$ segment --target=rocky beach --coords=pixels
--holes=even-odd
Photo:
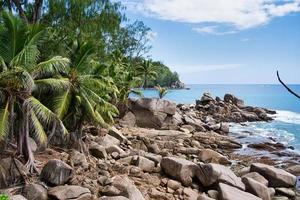
[[[195,104],[178,104],[164,99],[148,98],[130,99],[127,111],[119,118],[114,126],[109,129],[85,126],[82,144],[71,143],[70,148],[50,146],[46,149],[38,148],[34,140],[30,140],[30,144],[35,153],[36,159],[39,163],[40,174],[29,174],[20,160],[12,154],[13,149],[1,155],[0,172],[0,186],[2,194],[6,194],[14,200],[110,200],[155,200],[207,200],[211,199],[230,200],[254,200],[259,199],[270,200],[300,199],[295,191],[296,176],[300,175],[300,157],[291,146],[286,146],[275,138],[271,138],[267,141],[256,143],[252,143],[242,136],[230,133],[230,128],[234,123],[243,126],[245,122],[272,121],[275,111],[262,108],[248,106],[240,99],[230,94],[226,94],[223,99],[218,97],[214,98],[209,93],[205,93]]]

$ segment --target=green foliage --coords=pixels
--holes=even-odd
[[[161,100],[168,92],[168,89],[164,87],[162,87],[159,85],[155,86],[155,87],[158,92],[158,95]]]
[[[0,194],[0,200],[9,200],[9,196],[5,194]]]

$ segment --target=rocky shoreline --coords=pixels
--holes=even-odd
[[[129,200],[155,199],[160,200],[208,200],[212,199],[229,200],[254,200],[259,199],[270,200],[300,199],[297,195],[295,190],[296,176],[300,175],[300,156],[274,138],[267,142],[255,144],[246,144],[248,148],[259,154],[239,154],[240,150],[245,148],[245,144],[240,143],[238,138],[230,133],[230,123],[242,123],[247,122],[270,121],[276,112],[268,109],[246,106],[243,101],[230,94],[225,94],[224,99],[214,98],[206,92],[194,105],[177,105],[169,100],[144,98],[129,100],[128,111],[118,119],[116,125],[109,129],[98,129],[94,127],[86,127],[83,142],[84,150],[80,153],[75,143],[72,149],[54,147],[43,150],[35,149],[36,159],[41,163],[39,175],[29,175],[23,164],[16,158],[10,156],[9,152],[1,156],[0,171],[0,193],[8,194],[12,199],[43,200],[51,199],[58,200]]]

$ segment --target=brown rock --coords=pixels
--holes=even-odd
[[[53,159],[51,160],[48,161],[48,162],[43,168],[40,175],[40,179],[48,184],[53,185],[62,185],[68,182],[73,176],[73,168],[68,165],[62,161],[61,160]]]
[[[252,172],[248,173],[242,176],[243,177],[251,178],[262,184],[266,186],[268,186],[268,180],[263,177],[263,176],[256,172]]]
[[[251,178],[245,177],[243,177],[242,180],[245,185],[246,189],[246,191],[259,197],[264,200],[271,200],[271,196],[270,196],[268,188],[264,184],[260,183],[257,181]]]
[[[252,172],[257,172],[266,178],[269,182],[269,186],[274,187],[292,187],[295,185],[296,181],[296,177],[293,175],[287,172],[282,169],[278,169],[272,166],[267,165],[258,163],[255,163],[251,165],[250,170]]]
[[[217,152],[210,149],[201,149],[199,153],[199,159],[204,162],[207,163],[213,163],[226,165],[231,163],[226,157]]]
[[[220,182],[219,187],[220,200],[262,200],[262,199],[251,194],[240,190],[234,187],[230,186],[226,184],[221,183]]]
[[[90,200],[91,198],[91,194],[89,189],[78,186],[70,185],[67,185],[63,186],[59,186],[52,188],[48,191],[49,198],[54,198],[58,200],[70,200],[68,199],[77,200]]]

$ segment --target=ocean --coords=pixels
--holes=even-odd
[[[276,140],[287,145],[295,147],[295,151],[300,152],[300,99],[298,99],[292,95],[281,85],[256,84],[246,85],[231,85],[209,84],[206,85],[203,84],[199,85],[187,85],[188,90],[170,90],[168,94],[163,98],[180,103],[194,104],[196,99],[200,99],[204,92],[208,92],[215,96],[223,98],[226,93],[230,93],[245,101],[246,105],[256,106],[276,110],[275,120],[271,122],[255,122],[247,123],[247,126],[242,126],[238,124],[232,124],[230,128],[231,134],[236,135],[248,134],[244,139],[258,142],[266,140],[266,141],[270,138],[276,138]],[[157,90],[148,89],[143,91],[143,95],[146,97],[158,97]],[[300,94],[300,85],[288,85],[293,89]]]

